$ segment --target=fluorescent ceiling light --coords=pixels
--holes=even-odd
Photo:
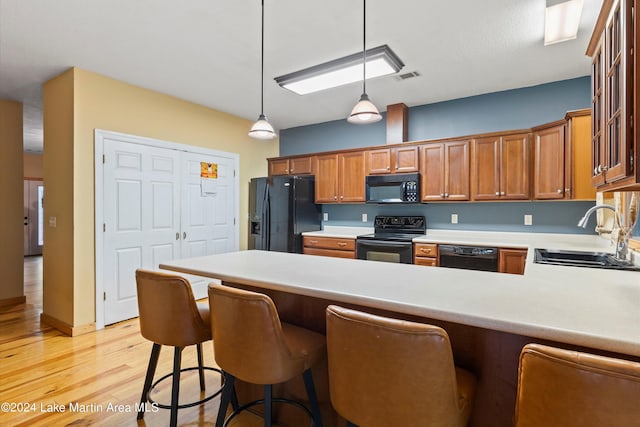
[[[583,6],[584,0],[571,0],[560,2],[552,0],[547,0],[547,5],[545,13],[545,34],[544,45],[548,45],[560,42],[571,40],[576,38]]]
[[[296,93],[302,95],[355,82],[362,81],[363,75],[363,53],[359,52],[352,55],[331,61],[275,78],[275,80],[279,85]],[[367,50],[366,57],[366,79],[397,73],[405,65],[387,45],[377,47]]]

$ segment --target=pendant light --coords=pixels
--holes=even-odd
[[[261,112],[256,122],[252,126],[248,134],[251,137],[256,139],[267,140],[272,139],[276,137],[276,133],[264,114],[264,0],[262,0],[262,19],[261,26],[262,24],[261,45]]]
[[[370,100],[366,92],[366,10],[366,0],[363,0],[363,92],[358,103],[356,104],[347,120],[349,122],[355,124],[365,124],[374,123],[379,121],[383,118],[374,104]]]

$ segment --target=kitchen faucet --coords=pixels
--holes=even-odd
[[[577,226],[584,228],[586,228],[587,223],[589,218],[593,212],[594,212],[598,209],[609,209],[615,212],[616,214],[616,209],[614,206],[608,205],[595,205],[587,210],[583,217],[578,222]],[[618,224],[617,214],[615,217],[616,222],[617,226]]]

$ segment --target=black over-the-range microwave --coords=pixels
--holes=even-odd
[[[366,177],[366,203],[419,203],[420,185],[419,173],[412,174],[371,175]]]

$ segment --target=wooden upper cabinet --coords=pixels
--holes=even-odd
[[[564,171],[568,170],[565,159],[566,153],[566,137],[565,139],[566,125],[564,123],[545,129],[538,130],[533,133],[534,153],[534,193],[533,195],[535,199],[561,199],[565,198],[565,193],[569,192],[568,181],[565,186],[566,175]]]
[[[565,158],[565,196],[568,198],[582,200],[595,200],[596,195],[596,191],[592,184],[591,147],[591,141],[592,118],[590,109],[584,109],[567,113],[567,152]]]
[[[529,141],[528,133],[501,136],[493,136],[476,139],[473,144],[471,183],[471,191],[473,200],[525,200],[530,198],[529,179],[530,168]]]
[[[365,151],[358,151],[356,152],[339,154],[339,163],[340,167],[339,172],[339,203],[348,202],[365,202]]]
[[[304,157],[270,159],[268,161],[269,176],[282,175],[300,175],[313,174],[312,163],[312,156],[306,156]]]
[[[338,203],[338,154],[331,154],[329,155],[317,156],[315,169],[316,173],[315,178],[315,193],[316,203]]]
[[[450,142],[426,144],[420,147],[421,153],[420,163],[421,167],[421,201],[460,201],[469,200],[469,141],[454,141]]]
[[[634,161],[634,153],[637,157],[638,139],[634,134],[634,128],[638,128],[637,113],[633,113],[640,107],[640,99],[636,94],[638,90],[633,77],[638,74],[640,63],[635,47],[640,39],[640,33],[634,35],[635,18],[633,11],[634,0],[608,0],[603,2],[603,9],[599,15],[586,53],[592,58],[592,89],[591,97],[593,122],[592,127],[592,183],[601,190],[632,189],[640,188],[640,169]]]
[[[413,146],[375,149],[367,151],[367,174],[411,173],[418,171],[418,146],[412,145]]]
[[[338,154],[332,154],[316,157],[315,176],[315,183],[316,203],[352,203],[365,201],[365,151],[355,151]]]
[[[269,176],[282,175],[289,175],[289,159],[268,159],[268,172]]]

